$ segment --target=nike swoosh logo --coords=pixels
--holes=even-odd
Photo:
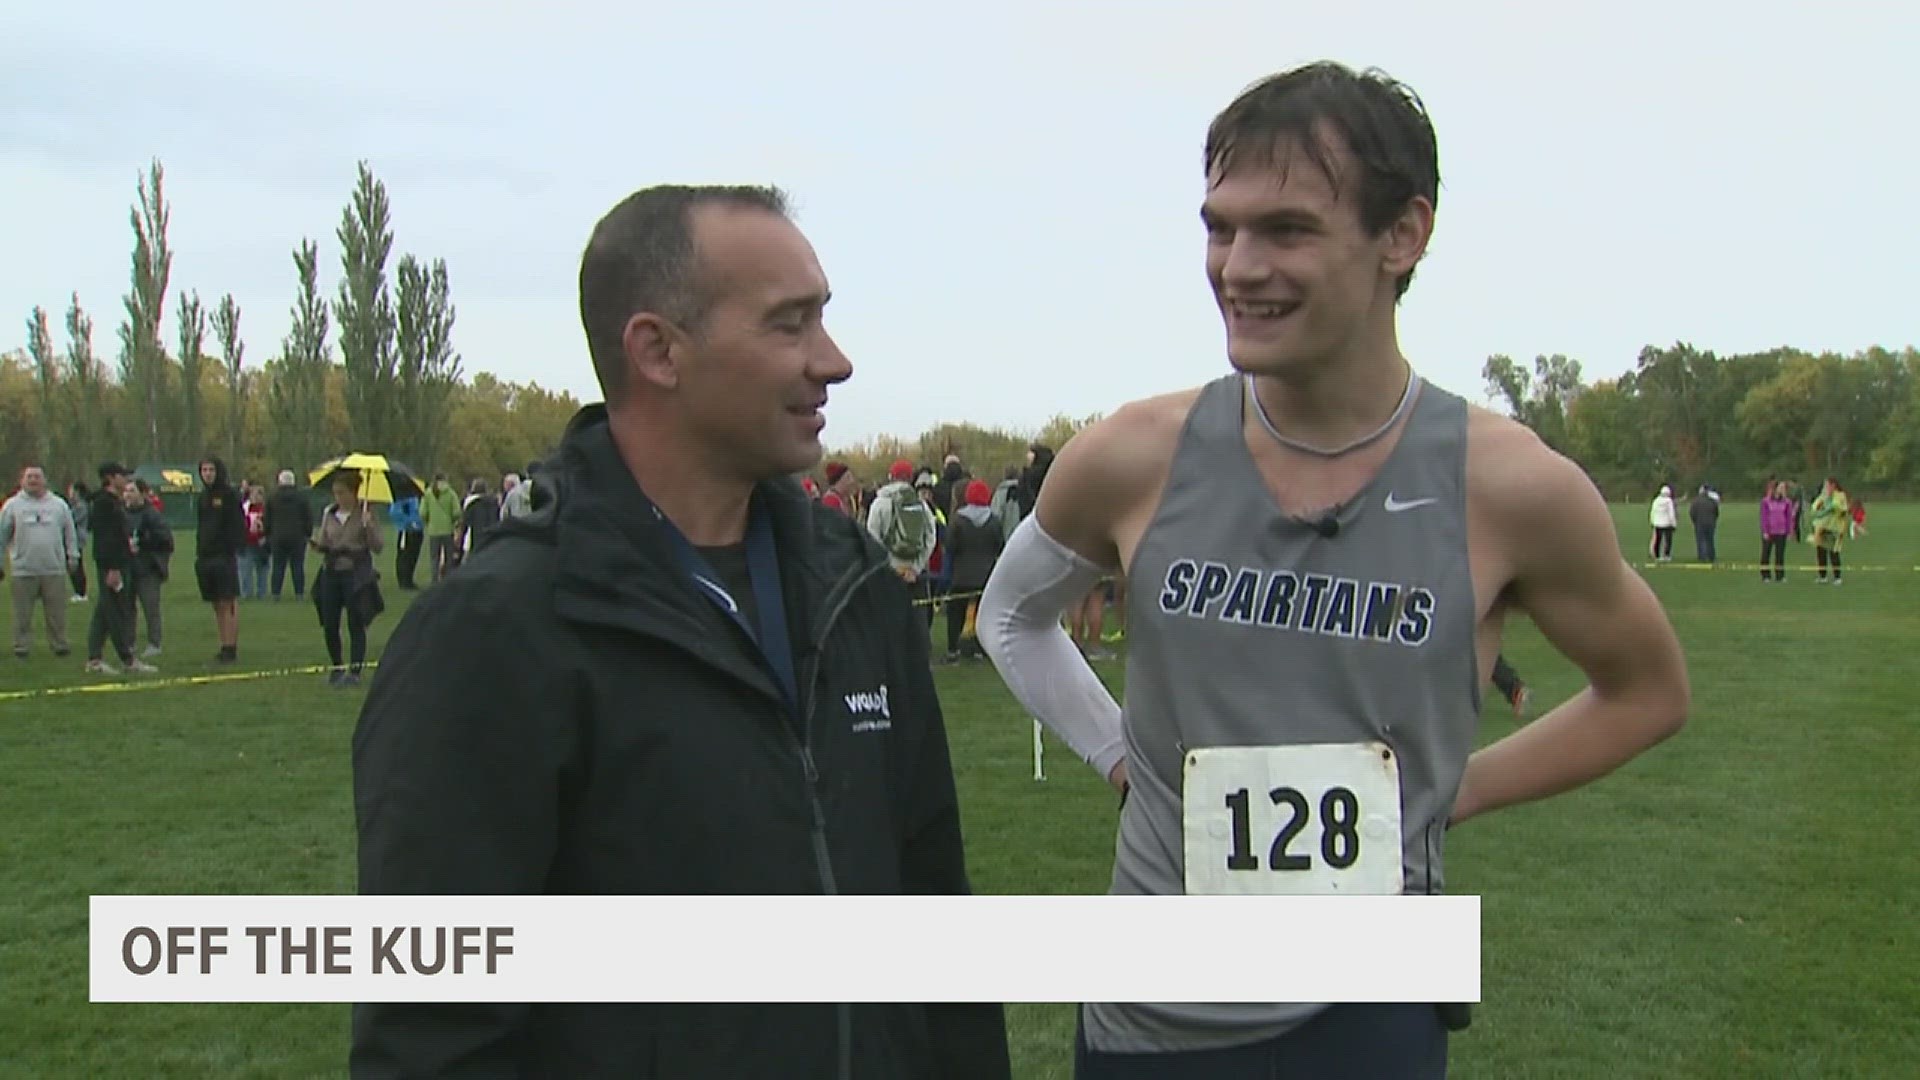
[[[1397,513],[1437,502],[1436,498],[1431,497],[1399,502],[1391,492],[1386,498],[1384,504],[1385,510],[1390,513]]]

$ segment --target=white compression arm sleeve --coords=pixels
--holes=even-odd
[[[1041,528],[1035,515],[1028,515],[1015,530],[990,576],[976,618],[978,639],[1018,701],[1105,779],[1124,755],[1122,710],[1060,624],[1062,614],[1085,599],[1106,571],[1057,542]]]

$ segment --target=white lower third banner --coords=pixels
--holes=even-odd
[[[1478,1002],[1480,994],[1480,905],[1478,896],[1203,896],[1123,897],[1101,896],[94,896],[90,898],[90,1000],[96,1002],[1191,1002]]]

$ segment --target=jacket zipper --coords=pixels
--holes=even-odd
[[[835,622],[861,586],[886,564],[872,564],[846,572],[827,595],[833,600],[812,639],[805,677],[802,683],[802,726],[798,741],[798,750],[806,782],[806,789],[812,817],[812,841],[816,866],[825,895],[837,895],[837,886],[832,868],[824,807],[819,796],[819,773],[810,747],[814,716],[817,707],[816,686],[819,675],[819,654]],[[843,1080],[852,1080],[852,1055],[851,1004],[836,1003],[837,1075]]]
[[[816,683],[819,676],[819,653],[836,621],[865,582],[889,564],[883,562],[867,564],[847,570],[826,593],[830,602],[810,641],[811,651],[803,677],[799,679],[801,728],[797,734],[791,724],[779,725],[801,764],[811,817],[811,843],[818,876],[824,895],[837,895],[838,889],[832,867],[824,806],[819,793],[820,774],[811,747],[813,721],[817,706]],[[852,1080],[852,1031],[851,1004],[840,1003],[836,1006],[837,1074],[842,1080]]]

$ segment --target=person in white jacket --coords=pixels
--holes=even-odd
[[[1677,512],[1670,486],[1663,485],[1651,505],[1650,522],[1653,532],[1650,548],[1650,556],[1656,561],[1662,562],[1671,561],[1672,545],[1677,526]]]

